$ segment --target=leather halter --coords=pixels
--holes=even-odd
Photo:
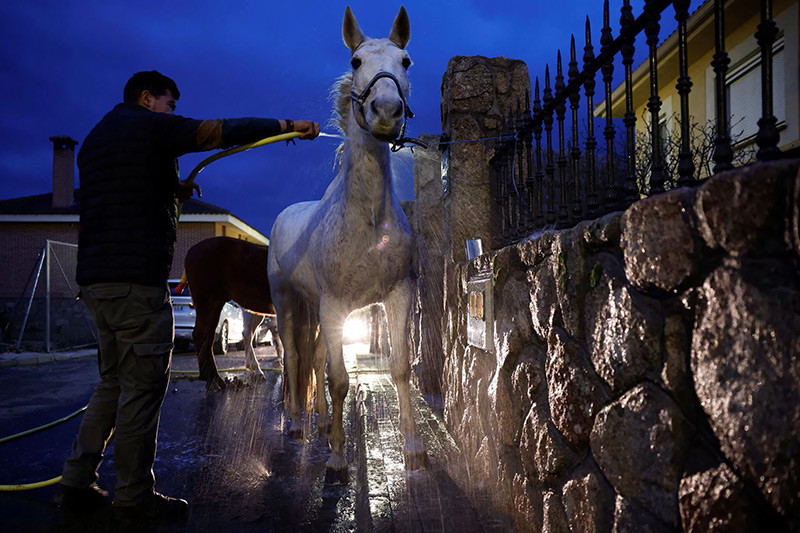
[[[389,72],[379,70],[359,95],[351,87],[350,95],[355,116],[358,123],[361,128],[367,130],[364,112],[364,105],[372,88],[379,79],[388,78],[392,80],[395,84],[404,107],[404,116],[403,131],[405,128],[405,123],[406,119],[415,117],[408,105],[399,81],[396,76]]]
[[[372,88],[379,79],[386,78],[392,80],[395,84],[404,107],[404,118],[402,127],[399,135],[397,139],[392,142],[392,151],[397,151],[401,149],[407,141],[427,148],[426,144],[415,139],[404,136],[407,119],[413,118],[414,114],[408,104],[399,81],[396,76],[389,72],[383,71],[379,71],[364,88],[361,93],[357,93],[351,88],[350,94],[353,112],[358,124],[363,130],[368,131],[368,127],[366,123],[364,111],[364,105]]]

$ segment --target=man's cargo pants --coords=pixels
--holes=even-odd
[[[99,347],[98,360],[100,379],[82,419],[77,439],[73,444],[71,456],[65,461],[62,484],[84,489],[97,480],[97,471],[110,438],[114,435],[114,459],[116,475],[115,505],[123,506],[136,504],[152,493],[155,480],[153,470],[160,411],[169,380],[174,331],[172,306],[167,285],[154,287],[130,283],[99,283],[81,287],[80,295],[93,317],[97,327]]]

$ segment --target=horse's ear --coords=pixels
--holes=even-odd
[[[344,42],[349,49],[354,52],[366,38],[360,29],[358,24],[351,10],[350,6],[347,6],[344,17],[342,32]]]
[[[408,43],[410,38],[410,22],[405,8],[402,5],[394,21],[392,29],[389,38],[392,42],[396,44],[399,48],[404,49]]]

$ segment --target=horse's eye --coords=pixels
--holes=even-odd
[[[406,69],[407,69],[411,66],[411,62],[410,58],[406,57],[405,56],[402,60],[402,66]]]
[[[354,57],[351,60],[351,65],[354,70],[357,69],[358,69],[362,62],[361,63],[361,59]]]

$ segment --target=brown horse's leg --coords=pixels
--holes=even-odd
[[[200,373],[200,379],[205,381],[208,389],[216,387],[225,389],[225,384],[218,372],[213,353],[213,346],[216,326],[225,300],[199,297],[194,300],[196,312],[196,318],[193,336]]]
[[[256,357],[253,344],[257,328],[263,319],[262,315],[255,314],[245,310],[243,314],[244,324],[244,341],[246,368],[250,371],[254,373],[257,379],[266,380]]]

